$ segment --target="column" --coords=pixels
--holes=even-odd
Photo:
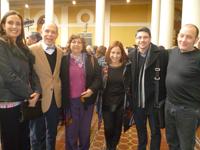
[[[182,9],[182,25],[190,23],[195,24],[200,30],[200,15],[199,17],[200,13],[200,0],[183,0]]]
[[[106,2],[105,13],[105,30],[104,43],[104,47],[105,45],[108,49],[108,47],[110,43],[110,2]]]
[[[5,13],[9,11],[10,7],[9,9],[9,0],[1,0],[1,19],[3,17]]]
[[[50,23],[54,21],[54,0],[45,0],[45,23]]]
[[[66,47],[68,39],[68,6],[63,6],[61,9],[61,34],[60,43],[61,41],[60,45],[63,47]]]
[[[174,21],[174,0],[161,0],[161,9],[160,20],[160,24],[159,41],[159,45],[161,45],[165,47],[165,48],[169,48],[173,46],[173,37]]]
[[[28,8],[24,8],[24,20],[29,20],[30,18],[30,9]],[[27,37],[29,33],[29,26],[26,26],[24,23],[24,27],[25,37]]]
[[[161,0],[152,0],[152,7],[151,22],[151,28],[152,40],[151,40],[154,44],[158,45],[159,43],[159,36],[160,20],[160,6]]]
[[[28,7],[27,9],[25,6],[24,11],[24,19],[30,19],[30,8]]]
[[[104,26],[105,10],[105,0],[96,0],[96,23],[95,27],[96,25],[95,30],[95,45],[100,46],[100,45],[104,45]]]

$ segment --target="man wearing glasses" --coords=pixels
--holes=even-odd
[[[138,29],[135,36],[136,40],[136,47],[130,52],[129,57],[132,64],[131,68],[132,80],[132,95],[134,115],[138,137],[139,142],[138,143],[138,150],[146,150],[147,142],[147,118],[148,120],[151,132],[150,150],[160,150],[160,146],[161,138],[160,128],[158,120],[158,112],[156,108],[155,109],[156,97],[160,101],[166,98],[166,94],[165,81],[166,71],[168,60],[168,54],[164,49],[160,49],[155,45],[151,41],[151,31],[146,27]],[[155,80],[156,72],[159,74],[159,81]],[[159,87],[160,88],[156,89],[156,82],[159,82]]]

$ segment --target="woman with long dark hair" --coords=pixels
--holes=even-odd
[[[20,104],[25,100],[29,100],[29,107],[34,107],[39,97],[41,90],[38,78],[32,69],[32,65],[34,62],[34,57],[30,53],[28,48],[25,43],[24,34],[24,29],[22,16],[17,12],[11,10],[5,14],[1,20],[0,27],[0,88],[0,126],[1,144],[3,150],[23,150],[22,146],[26,144],[23,141],[21,125],[20,118],[21,117],[20,110]]]

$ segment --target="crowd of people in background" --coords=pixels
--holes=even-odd
[[[0,137],[2,150],[55,150],[58,121],[64,122],[65,128],[65,146],[66,150],[89,150],[90,146],[90,130],[94,109],[96,108],[100,120],[104,121],[104,132],[106,145],[105,150],[117,150],[117,146],[120,140],[121,132],[127,127],[125,115],[128,108],[131,114],[128,121],[130,126],[133,117],[136,128],[138,139],[138,150],[146,150],[148,141],[147,134],[147,123],[149,124],[150,130],[150,150],[160,150],[161,140],[161,135],[159,117],[159,113],[155,103],[165,100],[165,118],[166,138],[170,150],[193,150],[195,143],[195,134],[199,125],[200,115],[200,50],[199,29],[193,24],[187,24],[182,26],[177,37],[177,46],[167,50],[162,46],[155,45],[151,41],[151,32],[149,28],[143,27],[137,30],[135,34],[135,45],[125,49],[122,42],[115,40],[108,47],[87,45],[86,41],[81,35],[75,34],[71,35],[65,47],[56,46],[56,40],[58,36],[58,26],[54,23],[46,23],[42,26],[41,33],[37,32],[31,32],[25,39],[23,20],[22,16],[17,12],[12,10],[5,14],[0,23]],[[29,107],[35,107],[37,101],[41,101],[41,106],[43,114],[35,119],[24,121],[20,121],[21,113],[21,104],[25,101],[29,101]],[[66,123],[70,118],[71,122]]]

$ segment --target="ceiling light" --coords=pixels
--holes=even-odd
[[[72,2],[73,5],[76,5],[76,1],[74,0]]]
[[[28,4],[27,4],[25,4],[25,8],[27,8],[28,10],[29,6]]]
[[[132,1],[130,0],[126,0],[127,3],[130,3]]]

